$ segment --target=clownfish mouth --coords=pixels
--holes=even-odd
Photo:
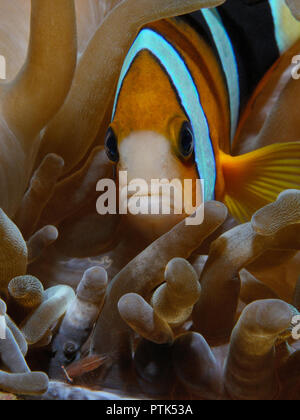
[[[141,189],[137,192],[127,188],[128,187],[122,187],[120,194],[120,199],[122,208],[127,210],[128,213],[134,216],[141,215],[161,216],[168,215],[184,215],[183,196],[182,190],[172,190],[168,188],[160,192],[151,193],[151,188],[147,191]]]
[[[176,214],[182,214],[182,209],[175,205],[167,196],[157,195],[134,195],[129,198],[128,205],[128,210],[130,214],[134,215],[139,214],[156,216]]]
[[[138,231],[149,240],[154,240],[171,229],[183,219],[187,216],[186,215],[182,206],[182,199],[179,200],[179,193],[176,201],[176,194],[151,194],[151,192],[136,192],[130,191],[126,196],[126,189],[122,188],[120,198],[122,202],[120,203],[124,210],[126,209],[127,219],[131,226]],[[180,191],[181,197],[183,193]]]

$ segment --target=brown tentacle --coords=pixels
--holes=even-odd
[[[32,140],[54,115],[62,104],[69,90],[75,69],[77,48],[76,43],[76,34],[75,11],[73,0],[31,0],[31,29],[29,47],[26,62],[14,81],[8,84],[2,99],[4,116],[9,126],[22,141],[25,147],[28,142],[31,147]]]

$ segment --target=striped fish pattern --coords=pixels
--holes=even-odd
[[[246,174],[250,176],[247,182],[255,184],[256,174],[248,170],[260,156],[268,165],[283,152],[289,157],[292,150],[291,162],[285,161],[284,168],[288,171],[298,165],[292,158],[300,159],[300,144],[274,145],[273,149],[262,149],[251,156],[245,155],[244,159],[236,159],[230,155],[231,148],[242,113],[259,82],[279,57],[300,39],[300,23],[294,19],[283,0],[274,0],[255,2],[243,0],[228,0],[225,4],[216,9],[205,9],[189,15],[154,23],[143,28],[136,38],[125,60],[117,86],[112,117],[112,127],[108,133],[113,133],[118,145],[126,135],[118,134],[117,122],[124,127],[127,123],[131,130],[152,129],[151,122],[141,126],[144,115],[139,113],[143,107],[142,103],[136,107],[136,128],[131,116],[125,116],[126,103],[133,103],[130,97],[135,95],[136,86],[131,73],[135,72],[140,76],[144,72],[148,76],[152,71],[153,79],[161,72],[161,78],[168,81],[177,101],[177,105],[190,124],[194,140],[194,152],[193,157],[199,177],[205,180],[204,200],[218,199],[227,202],[235,218],[246,221],[255,210],[271,200],[263,200],[255,194],[249,196],[249,203],[244,201],[239,205],[231,205],[232,197],[238,202],[238,194],[230,193],[228,185],[236,182],[234,177]],[[292,181],[284,179],[281,188],[298,187],[300,174],[298,169]],[[148,106],[149,112],[155,121],[155,110]],[[167,111],[162,111],[157,119],[162,118],[161,113],[165,114],[163,120],[167,119]],[[107,147],[108,151],[112,140],[108,135]],[[147,99],[145,101],[144,113],[147,113]],[[153,121],[153,131],[157,124]],[[155,64],[149,66],[150,60]],[[162,134],[166,135],[164,130],[160,130]],[[280,193],[279,188],[274,194]]]

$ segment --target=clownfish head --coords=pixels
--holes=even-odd
[[[192,208],[195,203],[196,191],[196,181],[199,177],[194,159],[195,138],[192,126],[180,104],[168,77],[150,52],[144,50],[137,57],[123,81],[118,97],[113,120],[106,134],[105,146],[108,157],[116,166],[116,172],[122,199],[128,200],[119,204],[128,208],[128,221],[141,233],[145,236],[152,239],[163,234],[188,215],[184,209]],[[184,194],[184,180],[192,180],[192,194]],[[160,187],[168,183],[172,182],[172,189]],[[149,206],[159,210],[154,215]],[[138,215],[135,209],[137,203],[140,210]],[[130,184],[130,192],[122,194],[127,189]],[[126,172],[126,177],[119,175]]]

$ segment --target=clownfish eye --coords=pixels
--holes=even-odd
[[[119,161],[119,157],[118,144],[117,138],[112,128],[109,128],[106,135],[105,142],[105,147],[106,153],[110,161],[116,163]]]
[[[179,138],[179,148],[181,155],[185,158],[189,158],[192,154],[194,150],[194,137],[193,130],[190,123],[186,121],[186,122],[183,123],[180,133]]]

